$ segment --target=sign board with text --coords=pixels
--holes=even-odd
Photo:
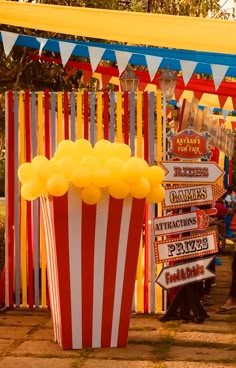
[[[186,185],[174,185],[165,187],[165,198],[163,202],[163,209],[176,209],[190,207],[195,206],[199,206],[207,204],[211,204],[219,198],[225,193],[225,189],[221,186],[217,184],[204,184],[200,185],[196,185],[192,186]]]
[[[217,253],[218,249],[218,243],[217,232],[214,230],[206,232],[201,232],[197,235],[196,233],[192,235],[185,237],[172,238],[167,240],[157,241],[154,243],[155,259],[156,263],[163,263],[173,261],[177,261],[184,260],[192,258],[204,256],[204,255]]]
[[[224,171],[213,161],[206,162],[172,161],[161,161],[160,166],[165,170],[165,175],[163,183],[174,183],[172,184],[190,183],[203,184],[214,183],[224,175]]]
[[[155,236],[171,235],[176,234],[180,234],[180,233],[206,229],[209,224],[209,217],[205,212],[201,210],[196,211],[168,216],[164,216],[153,219],[154,233]]]
[[[162,288],[169,289],[174,287],[178,287],[184,285],[194,282],[214,277],[216,275],[208,269],[209,265],[213,259],[213,257],[209,257],[205,258],[198,259],[184,263],[174,265],[169,267],[163,268],[155,280]]]

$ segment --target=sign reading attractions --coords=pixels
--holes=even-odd
[[[155,281],[163,288],[168,289],[201,280],[214,277],[216,275],[208,269],[209,263],[213,260],[213,257],[199,259],[185,263],[181,264],[174,265],[166,268],[163,268],[160,273],[157,277]]]
[[[225,190],[221,185],[215,184],[211,185],[203,184],[204,185],[188,186],[189,185],[183,186],[175,186],[165,187],[165,197],[163,205],[163,209],[169,209],[184,208],[194,206],[199,206],[207,204],[211,204],[219,198],[224,194]]]
[[[163,263],[171,261],[176,261],[203,256],[203,255],[215,253],[218,251],[218,242],[217,235],[216,231],[212,230],[204,233],[196,234],[186,237],[182,237],[159,241],[154,242],[155,258],[156,263]]]
[[[176,157],[184,159],[193,159],[204,158],[209,159],[212,154],[208,147],[208,143],[209,133],[205,132],[201,134],[191,129],[181,130],[179,133],[171,132],[168,134],[170,143],[170,150],[167,151],[167,154],[170,159]]]
[[[162,161],[160,164],[166,173],[164,178],[163,183],[202,183],[200,184],[209,183],[215,183],[218,179],[224,175],[224,171],[213,161],[205,162],[169,161]]]
[[[154,233],[155,236],[160,236],[164,235],[177,234],[185,232],[200,230],[206,229],[209,224],[209,217],[205,213],[205,212],[201,210],[197,210],[189,213],[180,214],[169,216],[158,217],[153,219]]]

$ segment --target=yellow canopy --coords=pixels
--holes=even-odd
[[[176,16],[144,13],[83,8],[67,6],[22,3],[0,0],[0,23],[28,28],[94,38],[139,44],[190,50],[236,54],[236,43],[232,41],[236,39],[236,25],[235,21],[190,17]]]

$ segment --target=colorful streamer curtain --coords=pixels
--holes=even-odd
[[[162,122],[161,93],[147,92],[128,93],[114,92],[54,92],[34,92],[24,91],[18,92],[8,91],[6,95],[6,139],[7,143],[6,174],[7,221],[6,226],[6,251],[7,257],[6,268],[6,305],[20,307],[46,307],[49,303],[47,295],[47,271],[44,233],[42,224],[40,202],[36,200],[32,202],[25,201],[20,195],[20,185],[17,175],[17,171],[20,164],[31,160],[34,156],[42,154],[48,157],[53,155],[59,142],[64,139],[75,140],[79,138],[89,139],[93,145],[99,139],[122,142],[130,145],[132,153],[144,158],[151,165],[162,158]],[[157,274],[157,267],[155,263],[153,247],[154,237],[152,226],[152,221],[157,212],[155,204],[146,205],[143,236],[141,237],[136,282],[136,290],[133,302],[133,310],[139,312],[159,312],[163,310],[162,291],[155,281]]]

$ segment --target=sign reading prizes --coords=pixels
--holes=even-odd
[[[207,161],[212,155],[209,145],[209,133],[200,134],[192,129],[188,129],[175,133],[168,133],[169,144],[168,157],[175,160],[163,161],[159,163],[165,172],[165,176],[163,182],[165,186],[165,197],[163,203],[163,210],[175,210],[174,214],[153,219],[154,234],[157,239],[154,244],[155,258],[156,263],[166,264],[155,280],[162,288],[169,289],[175,287],[180,287],[174,299],[170,305],[166,313],[160,320],[165,321],[174,319],[185,310],[184,320],[186,317],[186,310],[190,320],[190,311],[192,310],[195,321],[199,323],[204,321],[207,315],[197,295],[190,285],[194,282],[207,279],[215,276],[208,268],[214,257],[205,258],[204,256],[217,253],[218,249],[217,233],[215,230],[207,231],[209,224],[209,216],[216,211],[212,210],[206,211],[199,209],[191,212],[192,207],[196,208],[205,205],[210,205],[223,195],[225,191],[220,183],[223,178],[224,172],[214,161]],[[187,209],[182,214],[183,209]]]

